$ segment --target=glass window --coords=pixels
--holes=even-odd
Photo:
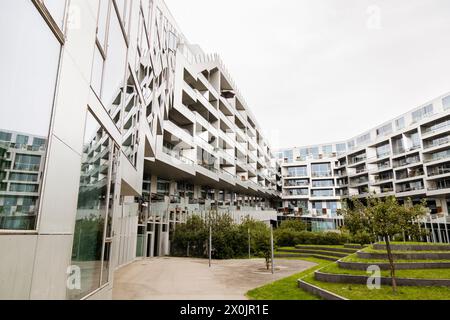
[[[390,123],[376,130],[377,137],[378,136],[384,136],[389,134],[392,133],[393,128],[392,127],[392,123]]]
[[[2,1],[0,13],[0,39],[2,39],[2,49],[0,63],[0,86],[2,90],[2,103],[3,107],[0,119],[0,140],[8,143],[0,143],[0,176],[5,176],[5,172],[14,172],[19,170],[30,171],[42,176],[41,167],[45,157],[45,147],[35,152],[39,154],[30,155],[24,154],[25,150],[33,150],[32,142],[36,137],[45,140],[48,136],[60,55],[60,44],[55,36],[34,5],[32,1]],[[39,196],[38,192],[31,198],[35,204],[25,211],[20,207],[22,197],[18,195],[10,196],[5,187],[1,187],[0,196],[0,229],[29,230],[35,229]],[[6,204],[12,199],[19,203],[19,208]],[[50,13],[55,12],[50,2],[46,0]],[[15,185],[11,187],[16,190],[23,187]],[[18,142],[19,146],[10,142]],[[40,189],[37,185],[34,189]],[[20,21],[27,23],[17,23]]]
[[[99,97],[101,97],[102,81],[104,66],[104,60],[102,55],[99,49],[96,45],[95,49],[92,69],[91,82],[91,86],[94,91],[97,95]]]
[[[0,141],[10,142],[12,137],[12,133],[8,132],[6,132],[0,131]]]
[[[25,135],[18,134],[16,137],[16,143],[20,145],[26,145],[28,143],[28,139],[29,137]]]
[[[357,144],[360,145],[365,143],[369,141],[370,139],[370,133],[366,133],[368,134],[365,134],[357,138]]]
[[[332,145],[325,145],[327,146],[322,146],[322,152],[325,156],[329,156],[332,155],[333,151]]]
[[[433,106],[434,105],[430,104],[412,113],[413,123],[420,121],[425,118],[433,114]]]
[[[77,266],[81,269],[81,289],[68,289],[67,294],[69,299],[80,299],[100,287],[105,277],[104,273],[109,271],[109,246],[105,245],[107,238],[105,231],[105,224],[113,214],[111,202],[113,199],[110,195],[111,191],[110,182],[111,169],[113,160],[113,141],[92,115],[88,113],[85,130],[80,180],[73,246],[72,251],[72,265]]]
[[[405,118],[403,117],[399,119],[398,119],[395,121],[397,130],[400,130],[404,128],[405,126]]]
[[[346,153],[347,147],[345,143],[340,143],[342,144],[337,144],[336,146],[336,150],[339,155],[342,154]]]
[[[448,96],[444,98],[443,99],[442,101],[444,110],[446,110],[450,109],[450,96]]]
[[[325,163],[321,164],[312,164],[311,166],[312,176],[315,177],[330,177],[332,176],[331,169],[331,164],[329,163]]]
[[[391,148],[389,143],[382,145],[377,147],[376,150],[377,157],[383,157],[389,155],[391,152]]]
[[[312,190],[312,197],[330,197],[334,196],[334,191],[331,189],[324,189],[322,190]]]
[[[293,150],[286,150],[282,153],[284,154],[284,158],[285,162],[289,163],[293,162]]]
[[[127,52],[125,41],[116,14],[111,14],[108,42],[107,56],[104,68],[104,80],[101,97],[105,107],[109,110],[115,99],[122,89],[124,85],[126,65],[126,50]]]
[[[98,17],[97,28],[97,37],[98,41],[103,49],[107,48],[106,47],[106,32],[108,20],[108,16],[110,0],[100,0]]]
[[[306,166],[301,166],[303,167],[292,167],[288,168],[288,176],[293,177],[303,177],[308,175],[307,168]]]
[[[334,186],[334,180],[313,180],[312,185],[312,186],[317,188],[320,187],[329,187]]]

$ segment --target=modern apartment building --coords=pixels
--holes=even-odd
[[[278,170],[271,149],[250,109],[218,55],[206,55],[200,47],[189,43],[179,28],[162,0],[19,0],[0,3],[0,36],[2,43],[0,84],[3,98],[0,121],[0,270],[0,298],[45,299],[93,299],[111,297],[114,270],[140,256],[169,254],[172,231],[191,214],[205,215],[211,210],[229,213],[238,221],[247,216],[266,221],[276,220],[276,212],[272,209],[279,196],[277,189]]]
[[[380,196],[393,195],[400,199],[410,198],[415,202],[426,199],[431,216],[428,220],[441,223],[443,232],[447,229],[447,218],[450,212],[450,93],[442,96],[360,135],[345,141],[321,145],[280,150],[276,153],[282,164],[283,188],[283,206],[287,210],[324,223],[323,228],[332,228],[342,223],[336,213],[342,199],[353,197],[363,198],[374,193]],[[435,237],[450,239],[446,230],[444,236],[439,233]]]

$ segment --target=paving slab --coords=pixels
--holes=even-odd
[[[275,259],[275,274],[271,274],[270,270],[266,270],[264,259],[228,260],[214,260],[210,269],[206,259],[162,257],[136,261],[116,271],[114,279],[113,299],[124,300],[211,300],[246,300],[245,293],[249,290],[302,271],[316,265],[315,263],[301,260],[289,260]]]

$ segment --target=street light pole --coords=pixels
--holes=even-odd
[[[270,238],[271,244],[271,270],[273,275],[274,273],[274,253],[273,236],[273,227],[271,223],[270,228],[271,234]]]
[[[210,224],[209,233],[209,267],[211,267],[211,253],[212,249],[211,251],[212,243],[212,227]]]
[[[251,242],[250,235],[250,228],[248,228],[248,255],[250,260],[251,258],[251,244],[250,240]]]

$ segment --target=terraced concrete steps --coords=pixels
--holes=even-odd
[[[316,254],[322,255],[339,258],[345,257],[349,255],[348,253],[336,252],[329,251],[325,250],[309,249],[280,249],[277,251],[282,252],[297,253]]]
[[[303,249],[314,250],[322,251],[335,252],[344,253],[348,255],[349,254],[354,253],[359,249],[351,248],[340,247],[324,246],[307,246],[297,245],[295,248],[305,250]]]
[[[450,251],[450,245],[420,244],[412,244],[414,245],[406,244],[391,244],[390,246],[392,251]],[[385,251],[386,249],[386,245],[384,244],[374,244],[373,247],[376,250],[381,250]]]

